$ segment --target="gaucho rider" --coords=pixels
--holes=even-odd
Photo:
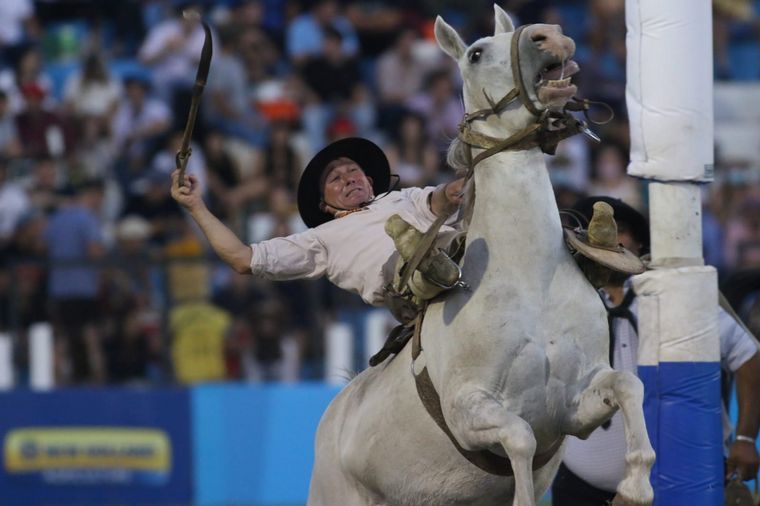
[[[387,306],[401,324],[372,362],[378,363],[399,350],[409,335],[410,325],[421,303],[460,283],[461,270],[438,246],[430,248],[406,282],[401,281],[402,268],[415,256],[424,233],[441,217],[451,216],[438,230],[438,243],[445,244],[457,234],[458,216],[454,211],[462,202],[464,178],[434,187],[404,189],[390,193],[390,168],[386,157],[378,146],[366,139],[348,138],[330,144],[314,156],[302,174],[298,189],[298,206],[301,217],[309,229],[300,233],[247,245],[209,211],[202,199],[198,181],[189,175],[184,186],[180,185],[178,170],[172,174],[171,195],[194,219],[219,257],[236,271],[275,280],[312,279],[325,276],[337,286],[359,295],[369,304]],[[581,255],[614,269],[635,272],[638,268],[622,268],[618,259],[627,256],[615,243],[605,244],[605,236],[613,236],[614,221],[611,213],[600,213],[599,226],[589,225],[589,233],[566,230],[569,245]],[[580,263],[588,275],[593,268]],[[600,251],[606,256],[598,259],[595,253]]]
[[[300,233],[247,245],[209,211],[202,199],[197,180],[189,175],[184,186],[180,185],[178,170],[172,174],[171,195],[194,219],[219,257],[236,271],[275,280],[312,279],[324,276],[339,287],[360,295],[365,302],[374,305],[386,305],[403,324],[414,317],[408,309],[456,284],[461,274],[457,265],[440,249],[432,247],[409,280],[403,294],[397,293],[400,269],[413,255],[422,236],[440,216],[452,216],[440,227],[440,236],[454,235],[457,216],[453,211],[461,204],[464,178],[434,187],[410,188],[390,192],[390,166],[382,150],[368,139],[348,138],[330,144],[314,156],[302,174],[298,189],[298,206],[301,217],[309,229]]]

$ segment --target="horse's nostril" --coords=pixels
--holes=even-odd
[[[544,35],[539,33],[531,36],[531,39],[532,41],[537,43],[545,41],[548,38]]]

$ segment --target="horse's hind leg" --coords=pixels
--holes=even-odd
[[[531,506],[535,505],[532,463],[536,448],[536,440],[530,425],[520,417],[510,412],[499,402],[485,392],[479,391],[459,396],[452,406],[450,419],[452,431],[462,446],[469,450],[479,450],[501,444],[510,461],[514,473],[515,489],[513,506]]]
[[[583,438],[587,437],[596,427],[613,415],[619,405],[623,416],[627,447],[625,456],[626,466],[624,478],[617,488],[617,496],[630,503],[638,505],[649,505],[653,499],[653,490],[649,480],[650,470],[654,462],[655,454],[647,435],[643,412],[643,384],[633,373],[605,369],[595,374],[588,387],[573,399],[563,425],[563,432]]]

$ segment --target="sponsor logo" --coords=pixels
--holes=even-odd
[[[47,483],[99,483],[103,482],[161,484],[166,481],[171,470],[171,445],[165,431],[153,429],[102,427],[83,427],[31,427],[14,429],[7,433],[4,442],[4,469],[9,475],[20,477],[41,477]]]

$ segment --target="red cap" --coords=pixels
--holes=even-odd
[[[25,82],[21,87],[21,91],[22,95],[26,98],[32,98],[41,99],[45,97],[45,90],[36,82]]]

